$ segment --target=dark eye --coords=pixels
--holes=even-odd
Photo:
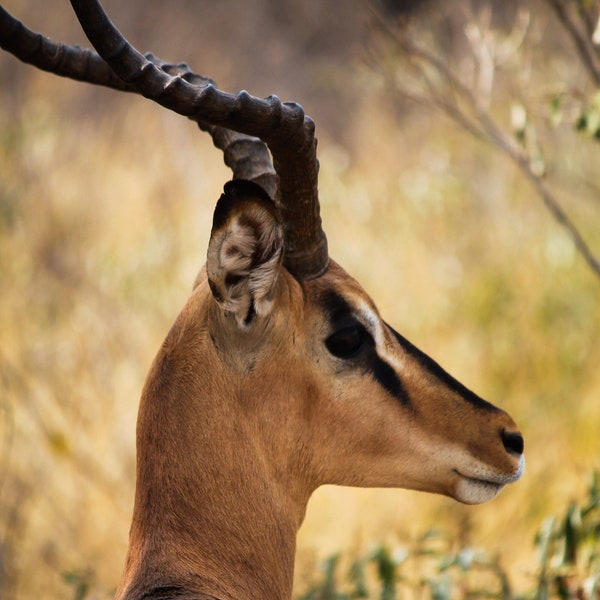
[[[335,356],[341,358],[350,358],[357,354],[362,347],[364,338],[362,329],[357,326],[350,326],[341,329],[335,332],[326,339],[325,344],[330,353]]]

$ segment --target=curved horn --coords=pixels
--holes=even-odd
[[[136,92],[135,88],[129,86],[115,74],[101,57],[91,50],[55,42],[39,33],[31,31],[21,22],[0,6],[0,47],[27,64],[31,64],[40,69],[60,76],[104,86],[121,91]]]
[[[318,167],[313,122],[297,103],[282,103],[275,95],[261,100],[243,91],[234,95],[219,90],[208,80],[202,84],[193,84],[182,77],[170,75],[132,47],[107,17],[97,0],[70,0],[86,36],[100,55],[123,81],[138,90],[141,94],[170,109],[205,125],[223,127],[262,139],[270,148],[279,182],[276,198],[283,217],[285,232],[285,246],[284,265],[299,279],[316,278],[328,268],[327,242],[321,224],[317,187]]]
[[[261,186],[269,194],[271,198],[275,198],[277,191],[277,175],[272,165],[270,156],[267,148],[260,138],[250,136],[222,127],[198,122],[199,128],[210,134],[216,147],[223,151],[225,164],[232,170],[235,179],[244,179],[253,181]],[[213,80],[192,72],[186,63],[169,64],[150,54],[145,54],[146,58],[170,75],[181,77],[191,84],[199,87],[209,85],[216,85]]]
[[[260,100],[244,92],[234,95],[219,91],[211,80],[191,72],[185,64],[170,65],[149,54],[144,56],[131,47],[108,19],[98,3],[72,0],[73,5],[84,29],[103,57],[90,50],[55,42],[30,30],[0,6],[0,46],[23,61],[55,74],[128,92],[139,93],[178,113],[189,117],[212,136],[214,144],[224,152],[226,164],[233,170],[234,177],[250,179],[260,184],[278,203],[283,217],[286,237],[285,266],[299,279],[315,278],[326,270],[328,264],[327,243],[321,227],[317,189],[318,167],[313,122],[296,103],[281,103],[275,96]],[[273,156],[276,173],[272,169],[268,151],[260,140],[267,143]]]
[[[138,90],[120,79],[108,65],[96,52],[78,47],[55,42],[39,33],[32,31],[0,6],[0,47],[24,62],[57,75],[122,91],[138,94]],[[231,168],[234,178],[251,180],[262,186],[272,198],[276,196],[277,179],[267,147],[260,139],[244,135],[222,127],[199,124],[201,128],[210,134],[216,147],[223,151],[225,163]],[[150,54],[146,54],[146,58],[171,75],[182,77],[195,85],[206,85],[212,81],[191,71],[185,63],[169,64]]]

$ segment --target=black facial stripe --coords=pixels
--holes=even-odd
[[[340,295],[332,290],[327,290],[321,297],[321,304],[323,309],[328,315],[328,319],[333,327],[338,327],[340,322],[346,319],[353,317],[353,310],[349,303]]]
[[[386,323],[387,326],[394,335],[402,347],[409,355],[417,360],[420,365],[441,383],[457,394],[464,400],[477,408],[491,412],[499,412],[499,409],[490,403],[484,400],[471,391],[445,371],[438,363],[417,348]]]
[[[395,371],[390,365],[383,360],[375,353],[372,366],[372,371],[376,381],[394,397],[399,400],[402,404],[406,405],[410,404],[410,398]]]
[[[391,395],[397,399],[403,404],[410,404],[410,398],[396,372],[389,364],[379,357],[376,351],[375,343],[370,334],[365,329],[365,335],[369,339],[365,341],[366,347],[362,356],[357,358],[365,367],[365,371],[371,373],[376,381]],[[321,298],[323,310],[328,314],[332,329],[340,329],[350,321],[357,322],[354,312],[350,304],[340,295],[333,291],[327,291]]]

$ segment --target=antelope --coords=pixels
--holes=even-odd
[[[506,485],[519,479],[524,469],[523,438],[510,416],[470,391],[386,323],[364,289],[330,257],[321,223],[317,186],[318,166],[313,122],[298,104],[256,98],[243,91],[234,96],[218,89],[213,81],[190,71],[186,64],[170,64],[136,51],[113,25],[96,0],[70,0],[82,27],[97,52],[54,42],[31,31],[0,7],[0,45],[23,61],[55,74],[140,94],[194,121],[211,136],[234,174],[217,203],[205,263],[195,281],[191,295],[160,348],[143,387],[138,417],[136,489],[126,564],[116,596],[117,600],[197,599],[291,599],[296,537],[312,493],[322,484],[404,488],[442,494],[468,504],[487,502]]]

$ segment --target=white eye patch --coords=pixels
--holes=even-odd
[[[358,299],[357,304],[363,323],[373,338],[378,356],[396,370],[400,371],[404,368],[397,356],[389,351],[386,343],[386,339],[384,329],[384,325],[379,317],[369,306],[364,300]]]

